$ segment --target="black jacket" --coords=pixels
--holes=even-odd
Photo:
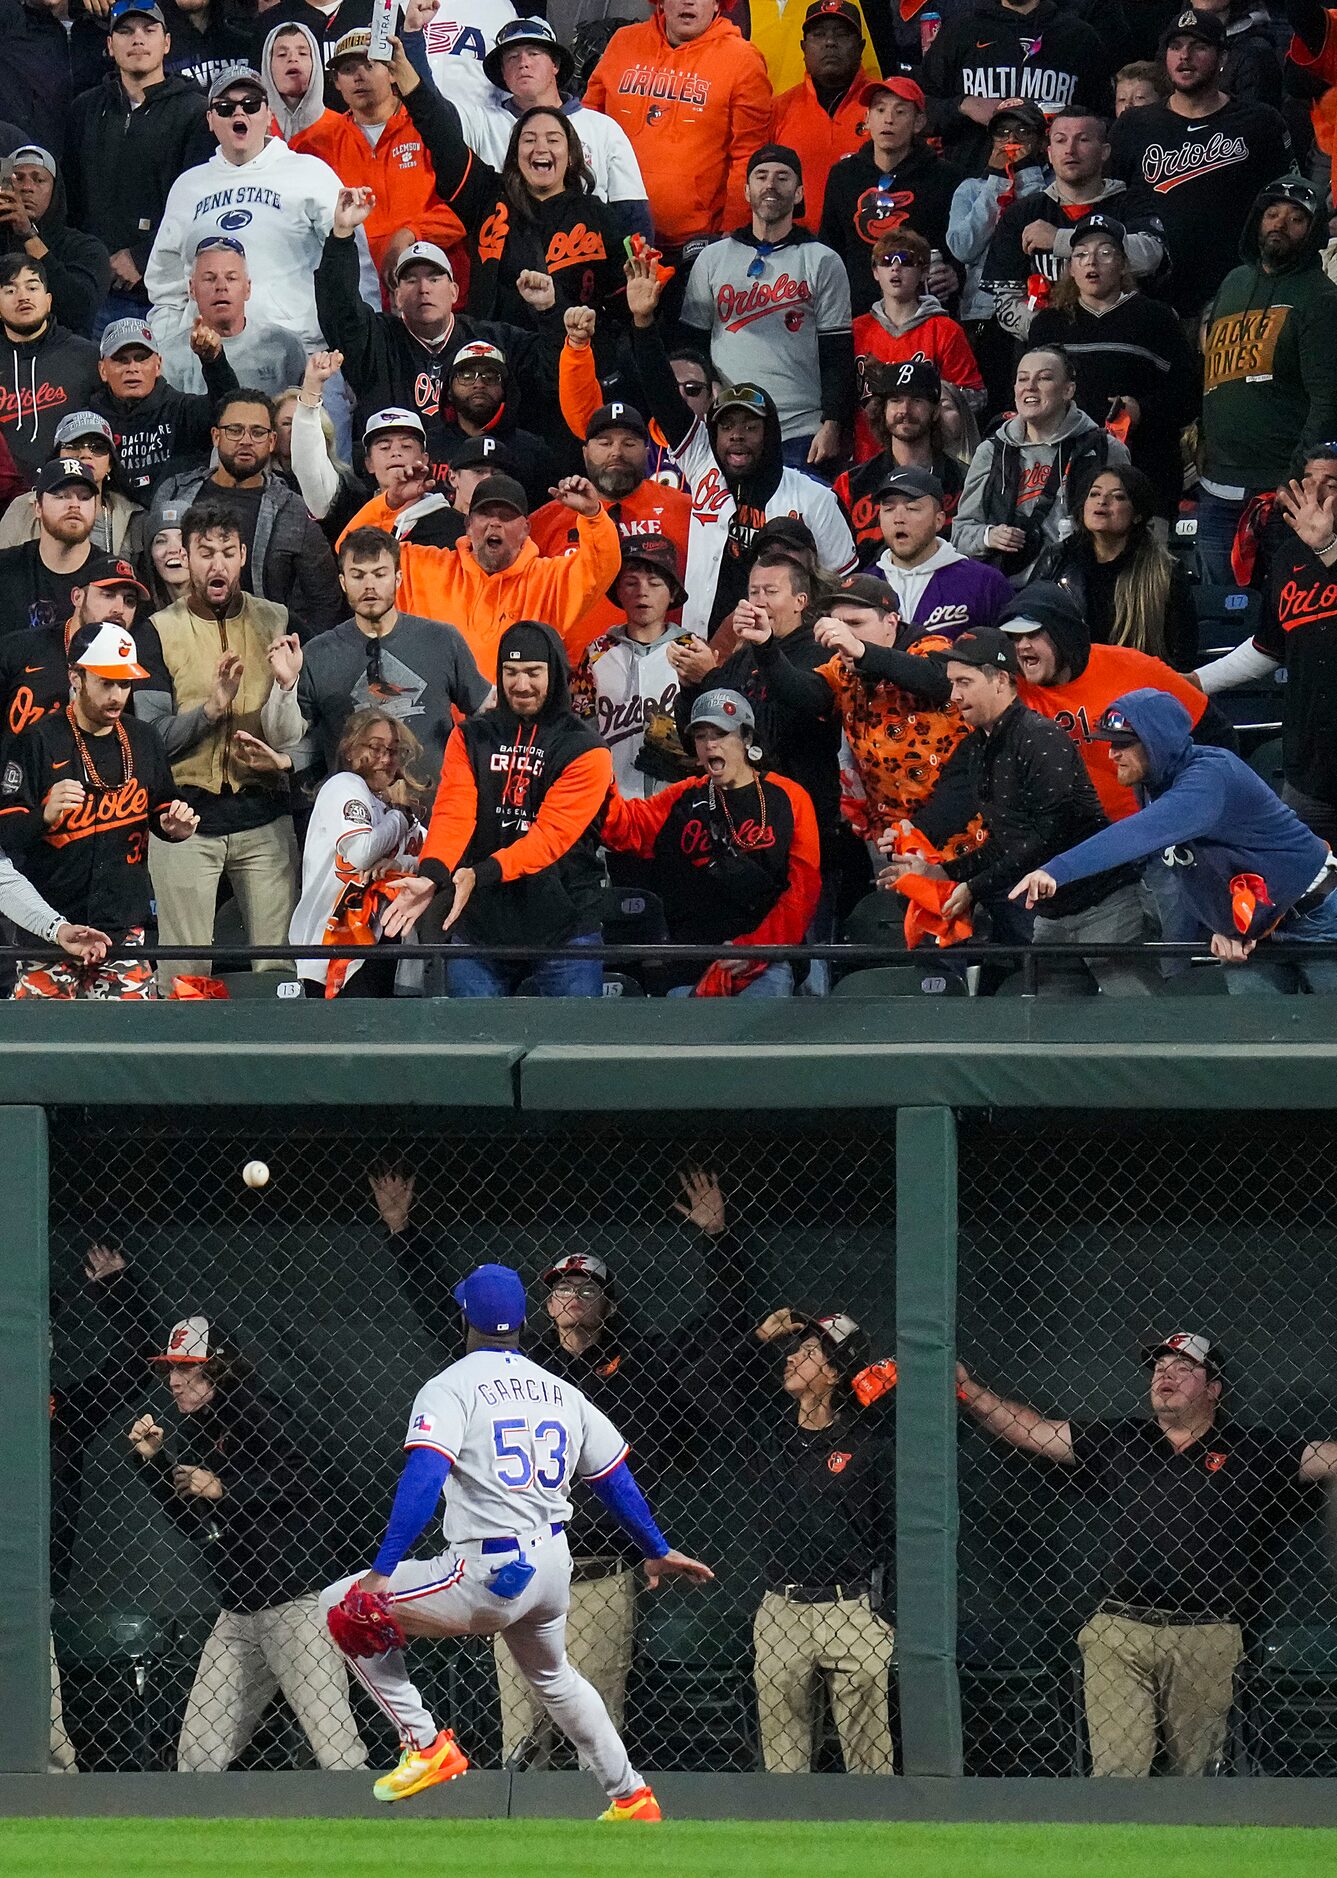
[[[171,42],[165,61],[166,73],[189,83],[203,95],[222,70],[239,63],[247,63],[259,71],[264,36],[284,17],[279,9],[259,16],[265,23],[254,35],[230,17],[231,9],[227,0],[209,0],[207,13],[184,14],[171,0],[160,0]]]
[[[772,672],[779,661],[811,674],[833,656],[816,641],[810,626],[800,626],[794,633],[760,648],[742,643],[726,661],[699,684],[680,686],[674,708],[680,736],[687,748],[686,731],[693,703],[705,691],[724,686],[738,691],[751,703],[756,719],[757,735],[768,766],[803,786],[813,803],[825,857],[829,861],[840,831],[839,796],[839,756],[841,728],[838,718],[828,714],[816,721],[810,712],[796,709],[777,694]],[[830,695],[823,681],[819,681],[829,703]]]
[[[849,278],[852,306],[861,312],[881,297],[870,266],[873,246],[882,235],[911,227],[933,247],[946,253],[948,219],[959,175],[926,147],[916,144],[895,172],[886,176],[874,162],[871,143],[836,163],[829,174],[818,238],[842,258]]]
[[[517,416],[552,405],[565,329],[557,309],[540,321],[538,331],[457,314],[445,343],[435,349],[414,338],[400,318],[371,310],[360,296],[358,255],[355,241],[330,234],[314,279],[319,325],[331,348],[344,353],[343,374],[358,398],[353,430],[359,435],[368,415],[391,404],[417,411],[423,421],[432,464],[443,467],[456,436],[447,433],[445,391],[450,366],[461,347],[482,340],[500,349],[522,397]]]
[[[570,709],[568,660],[555,630],[542,624],[548,644],[549,687],[547,701],[536,719],[519,719],[503,702],[462,722],[450,738],[420,872],[443,888],[461,863],[476,870],[476,887],[456,930],[469,944],[561,945],[576,937],[598,932],[602,882],[598,840],[611,784],[611,760],[597,732]],[[574,796],[553,839],[565,844],[557,858],[507,879],[497,856],[524,841],[537,821],[550,790],[565,777],[563,793]]]
[[[1198,416],[1201,404],[1201,358],[1187,343],[1181,322],[1163,302],[1136,291],[1106,313],[1094,315],[1077,303],[1068,314],[1046,307],[1031,322],[1028,344],[1060,343],[1067,349],[1076,370],[1077,404],[1102,427],[1110,416],[1112,398],[1126,396],[1137,400],[1141,417],[1126,439],[1133,464],[1147,475],[1156,491],[1158,515],[1169,521],[1176,517],[1183,491],[1182,430]]]
[[[72,0],[70,29],[44,7],[19,0],[0,0],[0,40],[5,52],[0,64],[0,117],[18,124],[26,138],[51,151],[58,161],[64,156],[72,97],[98,82],[106,67],[106,26],[83,10],[82,0]]]
[[[172,73],[147,91],[143,103],[132,111],[118,74],[113,72],[100,84],[76,98],[72,107],[67,161],[72,215],[80,227],[96,235],[110,252],[128,249],[141,274],[145,269],[169,189],[181,172],[211,157],[216,143],[207,126],[205,98],[197,86]]]
[[[176,1421],[157,1457],[142,1464],[154,1495],[178,1527],[201,1549],[225,1610],[245,1612],[260,1611],[317,1591],[332,1575],[329,1508],[335,1486],[313,1461],[290,1416],[249,1381],[236,1380],[226,1388],[220,1385],[213,1401],[198,1413]],[[189,1465],[213,1471],[224,1488],[221,1500],[177,1496],[170,1476],[175,1465]]]
[[[1004,100],[1021,96],[1051,115],[1060,108],[1079,103],[1101,112],[1108,106],[1111,75],[1117,62],[1091,26],[1054,0],[1043,0],[1031,14],[1017,15],[995,0],[945,23],[925,57],[922,72],[930,133],[940,137],[949,155],[969,174],[986,161],[990,145],[988,129],[962,114],[959,107],[966,95]]]
[[[1111,643],[1115,600],[1115,583],[1127,564],[1128,551],[1107,563],[1098,562],[1088,544],[1077,536],[1046,548],[1032,570],[1031,581],[1053,581],[1062,586],[1080,609],[1088,634],[1087,643]],[[1171,579],[1163,628],[1166,661],[1181,671],[1191,670],[1198,658],[1198,624],[1190,584],[1181,563],[1176,559]],[[1224,737],[1195,737],[1195,741],[1224,742]],[[1077,670],[1085,668],[1085,656]]]
[[[1024,874],[1107,827],[1107,821],[1078,750],[1065,729],[1014,701],[988,732],[973,731],[963,744],[972,792],[989,834],[984,846],[944,865],[949,879],[968,882],[976,902],[1003,901]],[[1089,910],[1117,889],[1136,880],[1136,870],[1124,866],[1063,887],[1045,905],[1045,916],[1057,918]]]
[[[30,480],[53,453],[55,432],[61,419],[70,412],[88,408],[101,382],[98,372],[98,349],[89,341],[54,321],[34,340],[12,341],[0,332],[0,426],[18,468]]]
[[[158,829],[160,815],[178,794],[161,738],[152,726],[127,717],[123,720],[131,757],[131,774],[124,775],[116,733],[84,740],[103,783],[99,785],[81,760],[68,712],[51,712],[22,733],[10,747],[0,784],[0,843],[40,893],[72,921],[93,924],[115,939],[147,923],[149,910],[148,833]],[[86,791],[83,803],[49,830],[44,827],[43,804],[55,781],[81,781]]]
[[[95,316],[111,282],[107,247],[88,230],[86,220],[69,210],[64,169],[58,164],[48,212],[35,224],[37,235],[47,252],[39,257],[53,298],[52,317],[77,334],[88,335],[92,330]],[[16,231],[0,229],[0,253],[28,252],[27,244]]]
[[[148,506],[159,483],[173,472],[185,472],[197,465],[203,473],[211,450],[212,413],[217,398],[238,388],[238,378],[224,350],[215,361],[200,361],[207,389],[203,395],[180,392],[163,377],[146,397],[133,401],[117,399],[104,384],[90,399],[89,408],[102,414],[112,427],[126,488],[136,501]]]

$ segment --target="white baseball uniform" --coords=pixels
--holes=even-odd
[[[410,1606],[445,1634],[503,1635],[511,1654],[535,1694],[612,1799],[626,1797],[642,1784],[599,1695],[567,1662],[564,1643],[572,1568],[564,1528],[571,1511],[569,1490],[572,1479],[597,1480],[617,1467],[629,1450],[614,1426],[580,1391],[512,1350],[478,1350],[453,1364],[423,1386],[413,1404],[405,1447],[434,1449],[449,1459],[443,1526],[445,1549],[430,1561],[404,1561],[393,1572],[387,1596],[393,1606]],[[394,1725],[403,1745],[424,1750],[436,1739],[438,1728],[408,1676],[402,1649],[377,1657],[349,1657],[350,1666]],[[507,1598],[491,1587],[499,1569],[519,1563],[533,1568],[519,1594]],[[327,1613],[358,1580],[355,1575],[328,1588],[320,1599]]]

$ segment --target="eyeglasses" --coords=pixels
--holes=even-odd
[[[369,740],[364,742],[359,746],[365,753],[393,758],[397,753],[397,743],[383,740]]]
[[[260,443],[274,434],[272,426],[246,425],[236,423],[218,425],[219,434],[234,443],[243,439]]]
[[[495,367],[475,367],[469,366],[453,370],[451,378],[466,383],[501,382],[501,372]]]
[[[705,381],[682,381],[679,386],[680,393],[685,398],[699,397],[705,395],[709,388]]]
[[[210,107],[215,114],[225,118],[232,118],[240,111],[249,117],[257,114],[263,109],[268,109],[267,99],[252,95],[242,98],[224,99],[217,101]]]
[[[1103,261],[1111,261],[1123,257],[1123,251],[1112,244],[1103,242],[1099,243],[1082,243],[1073,255],[1074,260],[1083,253]]]
[[[552,1287],[551,1296],[574,1298],[583,1301],[589,1301],[603,1296],[602,1288],[597,1282],[565,1283],[559,1282]]]

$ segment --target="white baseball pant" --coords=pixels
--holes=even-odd
[[[502,1635],[516,1664],[546,1712],[575,1746],[582,1765],[592,1772],[610,1798],[625,1798],[643,1785],[597,1691],[571,1667],[564,1651],[572,1565],[565,1533],[543,1531],[516,1541],[510,1550],[483,1552],[484,1541],[461,1542],[430,1561],[404,1561],[392,1575],[388,1596],[392,1605],[427,1622],[435,1635]],[[408,1675],[404,1651],[395,1649],[381,1656],[348,1657],[349,1665],[387,1716],[405,1746],[423,1750],[437,1738],[438,1726]],[[534,1566],[534,1575],[517,1598],[503,1599],[488,1587],[493,1572],[518,1556]],[[319,1598],[325,1614],[359,1581],[359,1573],[328,1587]]]

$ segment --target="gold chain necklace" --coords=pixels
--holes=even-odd
[[[76,718],[73,706],[69,704],[65,711],[71,728],[76,748],[84,768],[87,779],[94,786],[104,789],[115,786],[102,777],[98,771]],[[123,783],[130,781],[133,771],[132,758],[128,737],[119,718],[114,725],[123,765]]]
[[[712,809],[718,807],[728,831],[732,845],[736,850],[740,846],[736,829],[722,791],[717,794],[715,783],[712,778],[709,784],[709,798]],[[754,774],[754,784],[757,790],[759,805],[759,832],[764,835],[767,827],[767,816],[765,796],[760,777]]]

